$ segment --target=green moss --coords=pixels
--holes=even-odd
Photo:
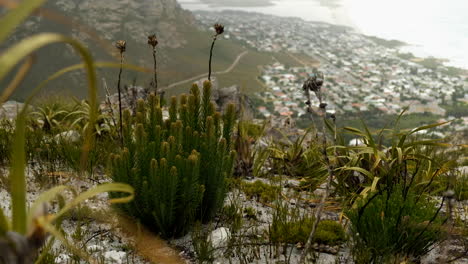
[[[275,219],[270,229],[270,238],[272,242],[281,243],[288,243],[292,244],[301,243],[305,244],[312,229],[314,221],[314,218],[305,218],[294,221],[287,221],[285,222]],[[338,245],[346,240],[345,232],[340,224],[334,221],[328,220],[319,222],[313,241],[315,243],[330,245]]]
[[[250,207],[248,207],[244,209],[244,213],[246,218],[254,220],[257,220],[257,212],[254,208]]]
[[[314,241],[319,243],[333,245],[345,241],[345,234],[344,230],[340,224],[334,221],[328,220],[323,220],[325,221],[321,221],[318,225],[318,228],[316,232]]]
[[[250,183],[246,182],[242,183],[242,189],[249,198],[254,198],[258,201],[265,202],[270,202],[274,201],[277,197],[277,196],[280,191],[280,187],[267,184],[259,180],[255,181],[256,182]]]

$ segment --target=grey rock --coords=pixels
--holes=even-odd
[[[79,132],[74,130],[69,130],[56,135],[54,138],[55,141],[58,142],[64,141],[68,142],[75,143],[79,141],[81,136]]]
[[[229,240],[231,235],[229,228],[223,227],[213,230],[208,238],[214,248],[220,248],[225,246]]]
[[[0,118],[5,118],[11,120],[12,120],[16,119],[17,113],[18,113],[23,109],[24,105],[25,104],[14,101],[8,101],[1,105],[0,108]]]

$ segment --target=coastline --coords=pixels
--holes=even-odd
[[[397,49],[402,53],[412,53],[415,57],[426,58],[442,58],[444,67],[453,67],[468,70],[468,59],[463,53],[464,48],[459,48],[466,42],[466,38],[459,41],[453,38],[441,41],[437,45],[423,34],[421,39],[406,36],[398,33],[392,34],[397,31],[398,27],[388,31],[389,28],[378,30],[373,27],[363,26],[363,21],[356,20],[356,16],[364,10],[356,11],[350,0],[334,0],[330,1],[320,0],[262,0],[261,5],[246,5],[247,0],[193,0],[189,3],[198,3],[185,5],[191,10],[204,10],[209,11],[232,10],[239,10],[251,12],[256,12],[284,17],[299,17],[306,21],[315,22],[322,22],[336,26],[343,26],[352,28],[358,33],[371,37],[375,37],[379,39],[384,40],[390,45]],[[230,2],[232,5],[225,5],[224,2]],[[364,20],[368,22],[371,17]],[[409,29],[412,33],[415,30]],[[379,19],[377,14],[375,19]]]

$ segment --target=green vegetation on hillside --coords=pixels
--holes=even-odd
[[[0,192],[5,198],[0,207],[0,260],[6,263],[54,263],[62,257],[68,262],[104,263],[116,261],[113,255],[121,255],[120,261],[145,261],[144,256],[137,260],[131,256],[144,253],[133,249],[133,244],[158,235],[167,238],[182,236],[192,231],[182,242],[191,259],[200,263],[217,261],[247,263],[263,262],[274,263],[284,262],[315,263],[318,251],[333,254],[337,260],[345,253],[357,264],[378,263],[417,263],[438,244],[456,244],[440,262],[444,263],[464,256],[468,250],[467,207],[457,202],[468,198],[467,176],[459,167],[466,164],[467,145],[452,145],[443,140],[418,133],[452,125],[450,121],[425,125],[437,117],[430,115],[400,115],[393,120],[370,111],[363,114],[362,122],[356,125],[354,116],[327,115],[323,85],[326,80],[322,74],[313,74],[303,85],[308,118],[316,120],[306,132],[292,126],[285,128],[266,128],[239,116],[235,105],[227,105],[224,115],[216,111],[211,96],[211,81],[204,82],[202,91],[193,84],[189,94],[163,101],[157,95],[146,92],[140,100],[125,97],[129,106],[122,116],[114,113],[112,102],[102,108],[98,107],[96,67],[104,64],[97,64],[86,47],[77,40],[56,33],[42,33],[19,40],[0,55],[0,80],[8,84],[0,93],[0,104],[9,99],[27,72],[30,54],[51,43],[68,45],[81,56],[83,63],[79,68],[84,70],[88,99],[71,102],[54,97],[33,101],[45,82],[32,92],[13,120],[0,119]],[[271,55],[249,51],[252,55],[235,67],[234,72],[218,75],[220,82],[237,82],[245,76],[246,89],[256,90],[253,79],[257,63],[273,59]],[[41,4],[43,0],[25,0],[5,16],[0,17],[0,44]],[[190,50],[170,55],[174,59],[194,55],[198,61],[181,60],[191,74],[206,72],[211,34],[205,33],[203,43],[194,43],[195,53]],[[226,40],[215,48],[215,69],[224,70],[243,48]],[[124,224],[117,233],[114,216],[112,203],[132,218],[136,231],[131,235],[122,235],[131,224]],[[103,66],[135,69],[142,69],[129,65],[107,63]],[[357,138],[361,144],[349,146],[345,137]],[[234,168],[247,165],[233,180]],[[98,218],[112,218],[106,225],[96,222]],[[317,112],[312,106],[313,94],[319,102]],[[457,113],[463,102],[455,102],[452,112]],[[119,41],[118,47],[123,55],[125,41]],[[154,234],[146,234],[140,223],[152,230]],[[92,198],[103,193],[110,193],[99,197],[105,201],[96,201]],[[47,78],[53,79],[65,73],[65,69],[55,75]],[[278,60],[294,59],[284,54]],[[126,71],[125,81],[134,73]],[[160,254],[153,247],[149,247],[153,254]],[[8,73],[17,81],[9,82]],[[23,71],[14,72],[18,64]],[[181,78],[188,73],[175,73]],[[191,34],[193,42],[199,38]],[[116,241],[130,241],[128,245]]]

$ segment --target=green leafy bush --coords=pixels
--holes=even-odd
[[[209,221],[222,206],[227,192],[226,178],[232,175],[234,154],[230,149],[232,131],[235,121],[235,110],[233,105],[229,106],[224,116],[215,112],[213,103],[210,102],[211,86],[210,82],[204,82],[203,99],[196,84],[192,87],[190,96],[182,95],[179,102],[173,96],[169,109],[169,118],[165,121],[157,96],[150,95],[147,103],[140,99],[134,117],[128,110],[124,112],[123,123],[123,136],[124,148],[118,154],[111,157],[110,174],[114,181],[128,183],[136,189],[136,196],[133,203],[121,205],[125,212],[137,218],[150,228],[166,237],[179,236],[185,234],[196,220]]]
[[[347,215],[351,223],[351,229],[354,243],[353,248],[353,253],[356,263],[398,263],[408,258],[416,260],[421,256],[428,252],[435,243],[441,239],[443,234],[441,229],[444,219],[439,215],[439,211],[436,204],[423,195],[419,195],[410,189],[406,188],[401,185],[397,185],[394,189],[370,194],[367,198],[358,202],[356,207],[348,210]]]
[[[438,127],[447,124],[447,122],[418,127],[410,130],[399,130],[398,123],[404,112],[395,120],[394,129],[382,129],[376,133],[372,133],[364,123],[364,130],[348,127],[344,127],[345,131],[362,141],[362,146],[336,146],[338,167],[336,171],[336,181],[335,185],[336,193],[352,203],[357,194],[365,193],[373,189],[382,190],[403,183],[418,187],[418,194],[430,191],[435,183],[441,182],[456,166],[456,162],[448,156],[443,154],[450,145],[445,143],[440,139],[427,139],[416,133]]]

